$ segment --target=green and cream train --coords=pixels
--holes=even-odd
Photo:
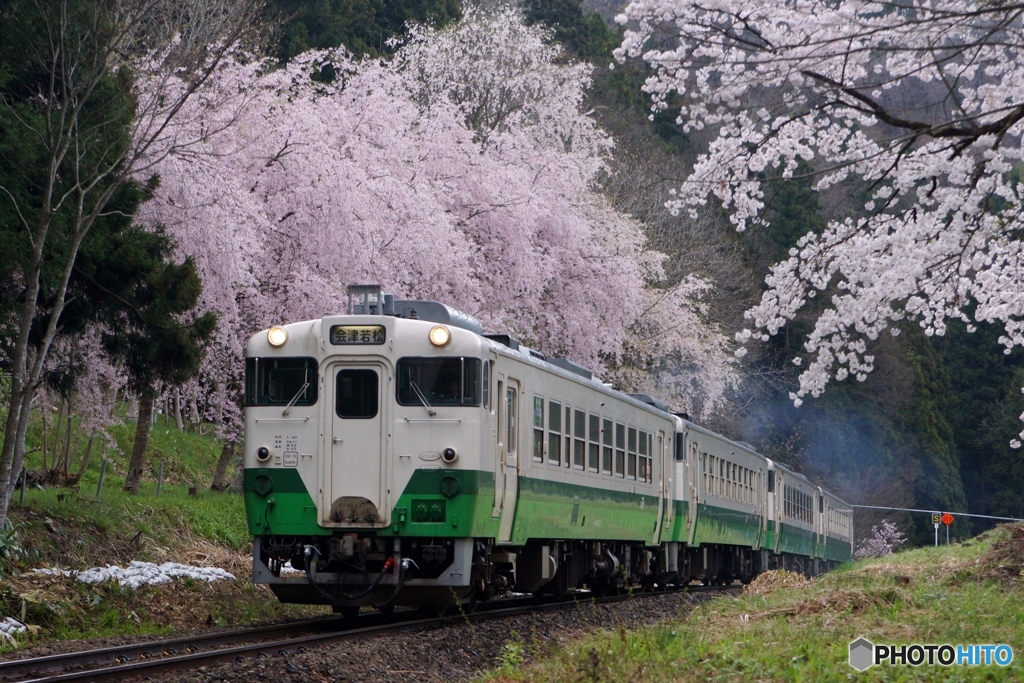
[[[273,327],[250,338],[246,348],[244,491],[248,526],[254,537],[254,581],[268,584],[282,602],[331,604],[337,611],[353,615],[362,604],[387,610],[397,604],[437,606],[513,592],[560,592],[585,587],[596,592],[702,581],[710,584],[748,581],[764,569],[787,568],[812,576],[851,558],[853,512],[842,500],[786,467],[675,414],[648,396],[622,394],[594,378],[588,370],[565,359],[547,358],[504,335],[485,335],[475,319],[437,302],[396,300],[373,286],[350,287],[349,314]]]

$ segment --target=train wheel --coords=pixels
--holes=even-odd
[[[378,611],[382,614],[388,616],[393,615],[395,610],[394,605],[382,605],[377,607]]]
[[[332,605],[332,611],[337,614],[341,614],[342,617],[346,619],[354,619],[358,616],[360,609],[358,605]]]

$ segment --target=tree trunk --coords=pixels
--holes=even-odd
[[[42,468],[44,471],[47,469],[49,460],[48,455],[49,451],[48,446],[48,439],[49,439],[47,419],[47,412],[45,409],[40,411],[41,425],[41,438],[42,464]]]
[[[71,411],[72,406],[68,402],[67,406],[66,423],[62,453],[62,460],[59,466],[60,473],[65,480],[68,476],[70,467],[72,432],[73,420],[73,415]],[[58,469],[56,461],[53,468]]]
[[[12,493],[17,484],[21,469],[23,466],[26,453],[26,438],[27,430],[30,419],[35,392],[38,386],[37,384],[29,385],[28,390],[22,395],[21,418],[15,434],[12,469],[8,475],[7,484],[8,496]],[[3,511],[5,518],[7,508],[3,507]]]
[[[174,397],[174,409],[175,421],[178,431],[183,431],[184,427],[182,419],[181,402],[181,396],[180,389],[176,387]]]
[[[213,491],[220,492],[226,491],[229,487],[227,474],[230,463],[233,458],[235,449],[235,442],[226,440],[223,445],[221,454],[217,463],[211,488]]]
[[[89,438],[88,442],[79,467],[76,474],[67,478],[65,484],[70,487],[78,484],[86,470],[87,465],[90,459],[95,436],[93,433]]]
[[[145,389],[139,397],[139,407],[134,444],[124,487],[125,491],[137,495],[146,460],[146,450],[152,424],[152,415],[156,396],[152,389]]]

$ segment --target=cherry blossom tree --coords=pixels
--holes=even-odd
[[[1024,343],[1021,165],[1024,118],[1024,25],[1019,4],[970,0],[935,3],[928,0],[778,3],[765,0],[718,0],[706,4],[683,0],[634,0],[616,20],[629,26],[616,57],[641,56],[654,70],[646,84],[655,112],[678,106],[678,122],[686,130],[711,138],[707,149],[667,205],[674,211],[696,212],[712,198],[726,208],[738,230],[762,221],[771,177],[792,178],[803,164],[812,168],[819,192],[840,190],[860,198],[847,216],[834,219],[820,233],[810,233],[768,274],[762,300],[746,313],[752,325],[738,336],[741,341],[769,337],[799,313],[819,293],[829,297],[805,343],[807,365],[792,400],[819,395],[831,379],[864,378],[874,367],[868,344],[886,330],[898,334],[897,320],[915,321],[929,335],[943,335],[949,318],[999,323],[1006,352]]]
[[[906,541],[906,537],[895,524],[883,519],[880,524],[872,526],[870,535],[860,541],[854,554],[854,559],[862,559],[886,556],[895,553]]]
[[[392,60],[354,60],[343,51],[303,53],[281,69],[257,62],[227,64],[210,78],[211,98],[225,104],[208,109],[199,98],[176,120],[184,139],[199,139],[197,131],[218,130],[193,147],[162,155],[155,199],[142,207],[145,221],[166,225],[185,254],[194,257],[205,285],[198,310],[218,310],[219,327],[194,392],[219,392],[220,398],[199,401],[222,411],[241,385],[243,344],[249,335],[274,323],[314,318],[344,311],[348,283],[376,281],[399,296],[442,300],[479,317],[490,330],[509,332],[548,353],[565,355],[636,385],[631,368],[654,367],[654,357],[668,352],[686,375],[686,390],[669,397],[681,408],[691,408],[695,392],[704,393],[699,405],[711,410],[734,378],[726,339],[703,320],[699,297],[705,285],[695,280],[658,290],[663,256],[648,249],[641,225],[611,208],[597,187],[612,142],[581,108],[590,70],[566,62],[541,28],[524,26],[519,11],[504,7],[486,11],[469,9],[461,24],[441,31],[417,27]],[[226,438],[235,439],[234,407],[221,429]],[[658,392],[668,394],[674,385],[666,380]]]

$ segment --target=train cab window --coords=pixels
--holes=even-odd
[[[476,358],[455,357],[437,358],[418,358],[408,357],[399,359],[397,366],[397,401],[402,406],[423,406],[426,402],[430,407],[445,406],[480,406],[482,397],[481,360]]]
[[[683,433],[677,432],[675,433],[674,452],[674,460],[677,462],[682,462],[685,460],[684,441],[684,437]]]
[[[602,424],[603,440],[602,461],[601,470],[603,474],[612,475],[612,454],[613,432],[613,424],[611,420],[604,418]]]
[[[775,474],[774,470],[769,470],[767,480],[767,492],[774,493],[775,489]]]
[[[625,425],[621,423],[616,423],[615,440],[615,462],[614,475],[621,478],[625,476]]]
[[[586,412],[576,409],[574,412],[574,422],[573,426],[574,430],[573,467],[578,470],[584,470],[585,466],[586,436]]]
[[[626,474],[627,478],[636,480],[637,474],[637,431],[635,427],[629,426],[627,433],[627,453]]]
[[[544,436],[544,398],[535,395],[534,400],[534,413],[533,417],[534,429],[533,447],[534,446],[533,458],[535,462],[543,462]]]
[[[599,471],[600,453],[600,419],[598,415],[590,414],[588,425],[588,471],[597,473]]]
[[[292,357],[290,358],[247,358],[245,374],[246,394],[245,406],[313,406],[318,400],[318,364],[316,358]]]
[[[375,417],[378,413],[379,401],[378,393],[379,381],[378,373],[371,369],[342,369],[337,373],[335,410],[338,416],[347,419],[367,419]]]
[[[561,464],[561,445],[562,417],[561,404],[554,401],[549,401],[548,406],[548,462],[559,467]]]

